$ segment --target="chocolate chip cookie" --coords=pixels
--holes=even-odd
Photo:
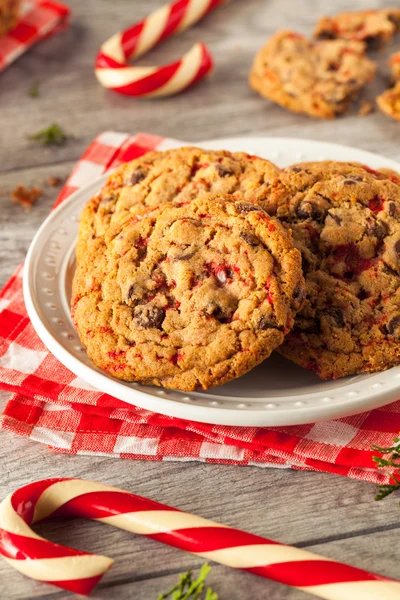
[[[258,53],[252,67],[249,80],[250,86],[262,96],[294,112],[303,113],[320,118],[333,118],[347,110],[352,99],[356,97],[363,86],[372,79],[376,70],[376,65],[365,56],[365,43],[340,40],[329,40],[315,43],[298,34],[288,31],[278,31]]]
[[[400,29],[400,9],[396,8],[390,8],[392,9],[368,10],[341,13],[331,17],[324,17],[318,21],[314,33],[315,37],[322,39],[335,39],[339,38],[349,40],[366,42],[372,48],[379,47],[390,41],[395,33]]]
[[[400,51],[391,56],[389,63],[391,67],[393,86],[377,97],[377,103],[381,111],[392,118],[400,121]]]
[[[119,229],[109,228],[100,241],[79,259],[73,286],[72,311],[74,322],[89,356],[96,365],[117,378],[189,391],[199,387],[204,389],[225,383],[243,374],[264,360],[281,343],[293,324],[295,314],[303,302],[305,293],[300,252],[294,248],[290,234],[276,221],[255,205],[233,196],[210,195],[176,206],[167,203],[162,210],[153,212],[138,220],[132,219]],[[130,167],[124,170],[125,175],[133,173]]]
[[[261,203],[269,213],[276,216],[291,230],[296,247],[302,252],[307,295],[304,306],[297,315],[294,327],[279,350],[285,356],[303,367],[314,370],[322,379],[335,378],[350,374],[382,370],[400,363],[400,181],[393,172],[385,174],[360,165],[346,163],[323,162],[297,165],[282,171],[272,186],[268,202]]]
[[[237,194],[244,198],[262,198],[266,193],[267,185],[280,170],[267,160],[244,153],[231,153],[227,151],[209,151],[191,147],[163,151],[154,151],[121,166],[111,175],[100,193],[87,204],[82,214],[80,235],[77,250],[78,257],[86,252],[87,244],[93,240],[97,240],[111,227],[118,229],[133,218],[138,218],[150,211],[154,211],[169,203],[180,206],[206,194]]]

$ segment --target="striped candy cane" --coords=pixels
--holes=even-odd
[[[147,97],[166,96],[178,93],[206,76],[213,68],[212,56],[205,45],[201,43],[195,44],[188,53],[176,62],[160,67],[138,67],[128,65],[128,60],[136,58],[144,54],[160,42],[168,37],[189,27],[226,0],[178,0],[172,4],[163,6],[138,23],[108,39],[102,46],[96,60],[95,71],[98,80],[104,87],[126,95]]]
[[[400,583],[369,572],[327,559],[298,548],[287,546],[262,537],[231,528],[101,483],[75,479],[47,479],[26,485],[8,496],[0,505],[0,553],[9,564],[31,578],[85,595],[89,594],[113,562],[110,558],[79,551],[50,542],[36,534],[30,527],[32,523],[55,517],[78,517],[92,519],[162,542],[224,565],[250,572],[275,581],[292,586],[327,600],[400,600]]]

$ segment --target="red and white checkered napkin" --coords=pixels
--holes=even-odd
[[[38,41],[55,33],[62,29],[66,26],[70,12],[69,7],[52,0],[24,0],[21,7],[20,16],[16,27],[5,36],[0,39],[0,72],[14,61],[29,48]]]
[[[1,428],[49,445],[52,449],[69,454],[93,454],[136,459],[159,460],[198,460],[219,463],[282,467],[311,470],[327,471],[374,482],[386,482],[388,478],[377,471],[372,460],[371,445],[389,446],[400,429],[400,401],[379,409],[343,419],[300,426],[270,428],[215,426],[168,417],[126,404],[91,387],[68,370],[49,353],[36,334],[27,316],[22,293],[21,266],[0,293],[0,388],[14,392],[0,419]],[[58,204],[74,191],[110,168],[157,148],[164,149],[179,145],[179,142],[145,134],[132,137],[125,134],[109,132],[102,134],[91,144],[77,164],[59,198]]]

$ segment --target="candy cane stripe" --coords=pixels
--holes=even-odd
[[[177,511],[177,512],[162,510],[156,511],[144,511],[127,513],[120,515],[100,518],[96,517],[96,520],[137,534],[148,536],[158,535],[176,530],[179,528],[184,529],[189,528],[202,528],[209,524],[209,520],[199,517]],[[214,526],[223,529],[227,529],[225,526],[217,524]]]
[[[400,596],[400,584],[395,582],[365,581],[359,582],[350,582],[326,585],[316,586],[312,587],[312,591],[308,588],[298,588],[305,592],[310,592],[314,595],[327,600],[399,600]]]
[[[191,0],[181,0],[180,2],[176,2],[172,5],[169,6],[169,12],[168,19],[166,23],[163,31],[159,39],[159,43],[160,42],[170,36],[177,32],[187,8],[187,7]]]
[[[198,43],[178,61],[163,66],[143,67],[129,66],[128,61],[144,54],[163,40],[189,27],[226,0],[178,0],[172,4],[163,6],[126,30],[116,34],[104,42],[96,59],[95,72],[99,81],[104,87],[125,95],[148,97],[157,97],[175,94],[187,88],[206,76],[213,69],[213,61],[210,53],[204,44]]]
[[[269,545],[265,544],[261,546],[257,545],[240,546],[201,553],[199,555],[209,560],[220,563],[233,568],[248,570],[249,569],[256,574],[262,574],[259,572],[255,573],[255,569],[260,568],[264,570],[270,566],[284,562],[298,562],[302,560],[307,561],[312,557],[314,568],[319,568],[315,566],[315,561],[325,561],[325,559],[312,554],[308,552],[282,545],[273,544]]]
[[[4,557],[7,562],[23,574],[36,580],[50,582],[56,582],[60,580],[74,580],[101,576],[112,566],[113,561],[106,556],[92,555],[88,555],[57,557],[59,558],[43,558],[39,560],[28,560],[22,561]]]
[[[259,536],[228,527],[107,485],[76,479],[55,479],[36,482],[23,487],[6,498],[0,505],[0,553],[9,564],[27,576],[77,593],[88,594],[113,563],[108,557],[88,553],[59,545],[38,536],[28,527],[31,523],[54,517],[86,517],[136,533],[233,568],[240,569],[302,590],[328,600],[394,600],[400,598],[400,583],[378,575],[319,556],[305,550],[287,546]]]

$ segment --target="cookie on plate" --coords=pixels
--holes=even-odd
[[[262,96],[294,112],[303,113],[320,118],[333,118],[347,110],[352,99],[356,97],[363,86],[373,78],[377,66],[365,56],[365,45],[361,42],[338,40],[323,41],[315,43],[298,34],[284,30],[275,34],[259,52],[254,60],[249,79],[250,86]]]
[[[400,363],[400,181],[391,173],[386,174],[355,164],[331,162],[299,164],[282,171],[272,186],[268,202],[262,204],[270,214],[275,215],[291,230],[296,247],[302,252],[307,295],[304,305],[297,315],[294,327],[279,350],[285,356],[303,367],[314,370],[324,379],[365,372],[383,370]]]
[[[400,8],[391,8],[389,9],[366,10],[351,12],[345,12],[329,17],[324,17],[319,20],[314,31],[315,38],[324,39],[335,39],[339,38],[349,40],[366,42],[369,47],[379,47],[390,41],[395,33],[400,29]]]
[[[191,147],[162,151],[154,151],[123,165],[114,171],[101,191],[85,207],[81,217],[81,226],[77,254],[85,253],[89,243],[98,243],[98,238],[111,226],[115,228],[122,227],[125,222],[170,203],[181,205],[206,194],[238,194],[245,199],[250,198],[262,198],[266,193],[267,185],[280,170],[270,161],[239,152],[233,153],[226,151],[209,151]]]
[[[4,36],[8,32],[12,30],[16,25],[21,3],[21,0],[0,0],[0,37]]]
[[[377,103],[381,111],[392,118],[400,121],[400,51],[391,56],[389,63],[391,67],[392,75],[392,80],[394,84],[392,88],[390,88],[377,97]]]
[[[293,324],[295,314],[304,300],[305,291],[300,252],[294,248],[291,237],[280,224],[255,205],[230,196],[210,195],[179,206],[169,206],[138,221],[132,219],[117,233],[111,229],[106,233],[101,244],[79,259],[73,286],[72,311],[74,322],[88,355],[97,366],[118,378],[187,391],[220,385],[242,375],[261,362],[281,343]]]

